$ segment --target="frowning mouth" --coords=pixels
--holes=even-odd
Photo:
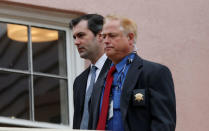
[[[104,48],[106,49],[104,50],[109,50],[113,48],[114,47],[109,46]]]
[[[86,49],[83,47],[79,47],[77,48],[79,52],[82,52]]]

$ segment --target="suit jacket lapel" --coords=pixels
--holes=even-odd
[[[108,59],[107,59],[100,73],[97,81],[94,86],[95,97],[97,100],[101,98],[100,97],[102,92],[102,87],[104,86],[104,82],[106,78],[106,76],[111,64],[111,61]],[[99,102],[95,104],[98,104],[94,106],[96,106],[96,107],[101,103]]]
[[[133,62],[130,67],[128,71],[123,85],[121,97],[120,103],[120,107],[123,121],[125,121],[125,120],[127,113],[128,108],[132,93],[133,88],[134,88],[136,83],[137,83],[138,78],[140,75],[141,71],[140,67],[142,66],[142,59],[137,55],[136,55]]]
[[[107,72],[109,69],[112,62],[110,61],[112,60],[107,59],[106,60],[99,75],[98,78],[98,82],[99,80],[99,79],[104,78],[104,74],[107,73]],[[106,77],[106,76],[105,75],[105,77]]]
[[[90,105],[92,115],[90,116],[90,120],[89,118],[92,128],[91,126],[92,129],[96,129],[97,123],[99,116],[100,99],[101,98],[102,90],[104,86],[104,82],[106,78],[106,76],[112,62],[108,59],[105,62],[105,63],[100,73],[96,83],[94,85],[93,92],[92,90],[91,103],[91,107]]]

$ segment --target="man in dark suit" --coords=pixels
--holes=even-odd
[[[102,35],[105,46],[105,52],[108,57],[113,63],[107,77],[106,82],[101,82],[96,85],[101,87],[96,89],[99,93],[91,95],[93,100],[91,104],[90,111],[89,128],[102,130],[125,131],[174,131],[176,126],[176,107],[174,86],[171,73],[167,67],[163,65],[145,60],[139,57],[135,51],[135,46],[137,35],[137,25],[130,19],[117,16],[107,16],[105,19],[105,23],[103,27]],[[108,96],[108,89],[110,89],[110,93]],[[111,83],[111,77],[114,77]]]
[[[101,33],[103,25],[103,18],[101,15],[95,14],[89,14],[77,18],[72,20],[70,23],[70,28],[71,28],[73,32],[74,44],[76,45],[81,58],[87,59],[91,61],[91,66],[90,66],[83,72],[78,76],[76,78],[73,85],[74,101],[74,112],[73,125],[73,129],[88,129],[88,118],[89,120],[88,111],[88,106],[90,102],[90,99],[91,95],[94,85],[94,83],[99,81],[100,79],[104,79],[105,74],[109,68],[111,61],[107,59],[107,57],[104,53],[104,45],[102,42]]]

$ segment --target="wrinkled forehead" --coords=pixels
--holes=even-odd
[[[105,23],[103,27],[102,34],[114,33],[118,32],[122,32],[123,31],[123,27],[121,25],[119,20],[111,20],[107,19],[106,18]]]

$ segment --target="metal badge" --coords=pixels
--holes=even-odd
[[[143,100],[143,97],[144,95],[140,93],[137,93],[135,96],[135,100],[139,102]]]

